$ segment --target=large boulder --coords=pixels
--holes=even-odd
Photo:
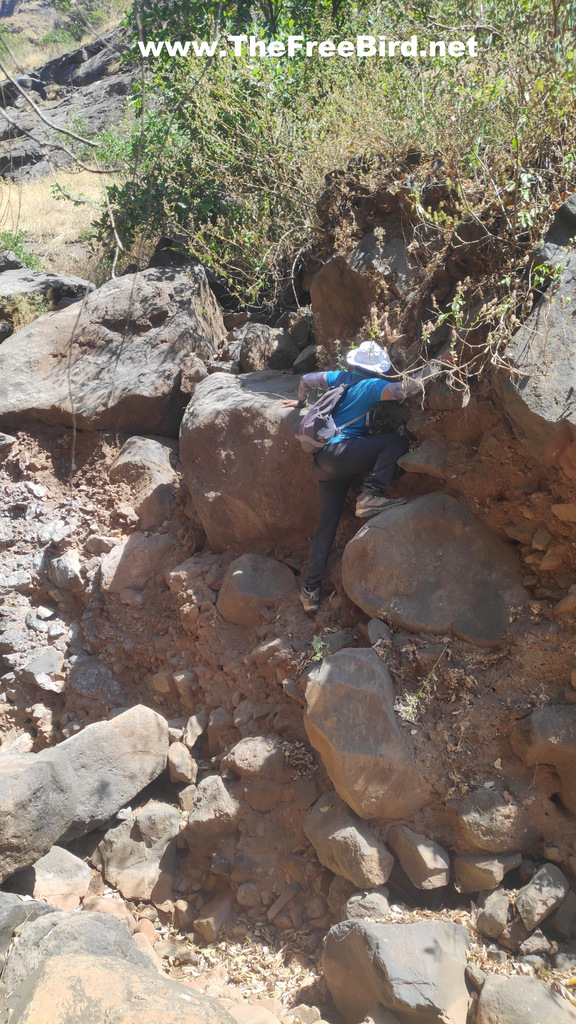
[[[35,920],[36,918],[45,914],[52,914],[59,909],[52,905],[27,898],[25,899],[18,895],[0,890],[0,972],[2,971],[7,957],[12,949],[14,934],[23,922]]]
[[[178,833],[180,822],[180,812],[176,807],[156,801],[151,801],[142,808],[134,812],[116,827],[108,831],[91,858],[93,864],[100,868],[107,882],[119,890],[126,899],[147,900],[162,903],[173,898],[173,881],[176,863],[176,849],[172,841]]]
[[[309,810],[304,822],[304,831],[312,844],[321,863],[336,874],[347,879],[359,888],[377,887],[387,881],[394,863],[394,859],[384,844],[378,841],[365,824],[353,814],[335,792],[323,795]]]
[[[294,574],[289,567],[273,558],[259,554],[246,553],[229,565],[224,576],[218,597],[217,608],[221,616],[228,622],[246,627],[254,626],[262,620],[263,613],[267,610],[275,608],[284,600],[296,597],[298,592]]]
[[[576,1009],[562,996],[546,987],[541,981],[534,977],[506,976],[490,974],[482,986],[478,1007],[477,1024],[545,1024],[576,1024]]]
[[[220,310],[210,290],[202,266],[185,271],[154,269],[110,281],[78,303],[40,318],[10,337],[0,348],[0,422],[17,424],[27,417],[49,424],[73,425],[84,430],[108,429],[175,436],[188,395],[182,394],[179,385],[186,360],[193,353],[211,358],[225,336]]]
[[[282,376],[269,370],[235,377],[229,374],[215,373],[197,385],[182,422],[180,452],[183,472],[210,546],[217,551],[258,540],[279,538],[298,531],[308,531],[317,520],[317,486],[312,474],[312,459],[305,455],[294,436],[298,421],[297,411],[282,408],[282,399],[297,397],[298,377]]]
[[[535,257],[535,264],[547,262],[563,268],[558,279],[542,296],[523,325],[508,342],[506,354],[514,373],[502,369],[497,373],[496,382],[506,413],[516,434],[531,454],[548,463],[558,464],[574,478],[576,474],[576,405],[573,398],[576,381],[576,359],[574,347],[574,317],[576,313],[576,250],[573,245],[576,234],[576,196],[571,196],[559,209],[545,240],[544,248]],[[565,247],[572,245],[567,254]]]
[[[520,582],[520,568],[513,551],[452,497],[438,492],[423,496],[376,516],[360,530],[345,548],[342,569],[344,587],[350,598],[370,616],[388,618],[392,623],[415,632],[442,634],[450,632],[478,645],[494,644],[502,639],[507,629],[513,609],[525,603],[529,597]]]
[[[395,819],[412,816],[433,798],[430,787],[410,755],[399,729],[394,710],[395,690],[386,666],[372,649],[344,649],[325,659],[320,668],[310,674],[306,692],[307,708],[304,723],[311,745],[318,751],[339,796],[361,817]]]
[[[71,911],[55,911],[23,922],[19,927],[18,941],[14,943],[6,959],[3,974],[3,980],[9,993],[19,985],[42,964],[51,957],[69,954],[86,954],[94,957],[107,956],[118,957],[130,964],[136,964],[154,972],[154,966],[149,956],[137,946],[126,926],[111,914]]]
[[[141,704],[108,721],[94,723],[58,745],[56,749],[66,757],[72,768],[78,788],[78,797],[73,819],[62,838],[66,841],[81,836],[102,825],[159,775],[166,767],[169,741],[167,720],[160,715]]]
[[[238,1024],[217,1000],[138,965],[124,962],[117,957],[102,955],[97,957],[69,954],[54,957],[43,963],[11,993],[6,1004],[14,1024],[83,1024],[90,1022],[119,1021],[125,1024]]]
[[[465,1024],[469,1000],[465,979],[466,955],[469,939],[465,928],[445,921],[430,921],[405,924],[381,924],[366,920],[349,920],[334,926],[328,934],[324,954],[324,973],[332,998],[347,1024],[359,1024],[369,1012],[380,1004],[407,1024]]]
[[[523,719],[517,722],[510,736],[510,741],[513,751],[529,767],[541,764],[553,765],[560,780],[560,795],[565,808],[576,814],[576,707],[563,705],[539,708]]]
[[[176,456],[176,443],[167,439],[134,436],[128,439],[110,467],[109,476],[113,482],[124,482],[130,486],[134,508],[140,518],[141,530],[148,530],[160,525],[173,514],[175,499],[175,488],[179,481],[171,462]]]
[[[79,795],[77,778],[68,758],[62,755],[60,747],[52,750],[34,754],[8,755],[0,759],[0,882],[22,868],[26,868],[44,856],[69,827],[75,816]]]

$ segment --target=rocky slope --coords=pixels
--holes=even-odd
[[[463,272],[449,242],[435,271],[416,261],[396,193],[363,197],[357,237],[340,247],[326,235],[323,264],[308,281],[312,309],[294,312],[273,326],[223,316],[201,266],[157,267],[115,281],[35,321],[0,345],[1,542],[2,548],[0,827],[0,928],[5,1009],[11,1020],[39,1020],[51,992],[65,1005],[69,989],[103,1015],[114,998],[134,1020],[143,992],[150,1020],[420,1024],[557,1023],[576,1019],[570,982],[576,970],[576,725],[573,425],[568,404],[561,415],[541,395],[573,379],[570,352],[571,261],[522,327],[537,338],[545,315],[551,368],[536,387],[477,376],[466,392],[442,384],[398,411],[415,441],[394,489],[408,502],[362,526],[346,512],[329,571],[329,593],[315,619],[303,614],[297,587],[315,520],[315,492],[309,461],[292,437],[296,414],[281,403],[296,392],[302,355],[314,361],[360,328],[367,293],[407,337],[394,356],[408,360],[431,292]],[[548,244],[573,220],[573,198],[558,212]],[[511,357],[522,367],[520,331]],[[58,1007],[53,1020],[72,1020]]]

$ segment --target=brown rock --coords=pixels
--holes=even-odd
[[[152,577],[161,571],[167,557],[173,553],[178,543],[175,537],[169,533],[147,537],[139,532],[135,532],[102,557],[102,578],[101,585],[103,590],[118,594],[127,589],[143,589]]]
[[[14,1019],[24,1021],[28,1024],[78,1024],[82,1021],[111,1021],[122,1007],[122,1024],[227,1024],[234,1024],[233,1017],[216,1001],[159,975],[153,970],[142,968],[113,957],[93,957],[82,955],[69,955],[49,958],[36,971],[10,995],[8,1004]]]
[[[151,945],[152,945],[158,940],[158,934],[155,929],[152,921],[146,918],[140,918],[136,924],[134,931],[145,935]]]
[[[425,474],[434,478],[445,479],[445,465],[448,453],[445,449],[430,440],[426,440],[416,448],[403,456],[398,461],[398,465],[407,472],[412,473]]]
[[[198,766],[196,762],[191,756],[187,747],[181,742],[175,742],[170,745],[168,753],[168,764],[170,781],[174,783],[180,782],[193,783],[196,781]]]
[[[386,840],[413,884],[418,888],[427,890],[447,885],[450,877],[450,857],[440,845],[430,840],[425,836],[415,832],[406,826],[394,826],[387,831]]]
[[[393,857],[384,845],[379,842],[363,821],[356,817],[334,792],[322,796],[309,810],[304,821],[304,830],[315,849],[320,862],[336,874],[343,876],[360,888],[378,886],[387,881],[393,866]]]
[[[507,872],[521,864],[522,858],[521,853],[516,854],[487,856],[461,855],[454,858],[454,869],[456,888],[461,892],[470,892],[493,889],[498,886]]]
[[[576,813],[576,706],[549,706],[537,709],[516,724],[510,736],[510,741],[513,751],[526,765],[549,764],[554,767],[561,780],[560,796],[565,807],[572,813]]]
[[[172,466],[170,457],[175,455],[176,446],[174,442],[166,439],[133,436],[128,439],[110,467],[109,476],[113,482],[121,481],[129,485],[132,492],[132,502],[139,517],[141,530],[147,530],[160,525],[173,514],[175,501],[175,489],[178,483],[178,478]]]
[[[203,907],[201,912],[194,922],[194,929],[208,942],[214,942],[222,928],[231,920],[233,912],[233,894],[226,892],[218,895]]]
[[[324,660],[320,668],[311,673],[306,691],[307,709],[305,725],[310,742],[319,753],[338,794],[361,817],[391,819],[410,816],[431,800],[432,793],[429,786],[409,754],[398,727],[394,710],[395,691],[386,666],[372,649],[341,650]]]
[[[214,374],[197,385],[182,422],[180,451],[184,475],[194,501],[197,513],[213,550],[222,551],[240,544],[245,551],[253,540],[277,537],[308,530],[317,517],[317,490],[312,475],[311,461],[294,440],[298,411],[282,409],[282,398],[296,398],[297,377],[276,375],[273,371],[263,371],[240,378],[227,374]]]
[[[261,621],[264,610],[275,608],[283,601],[297,596],[298,590],[293,572],[284,564],[264,555],[256,554],[244,554],[230,564],[224,576],[217,603],[217,609],[226,621],[246,627],[251,627]]]
[[[280,783],[288,783],[291,779],[291,770],[286,760],[281,743],[275,736],[262,736],[244,737],[231,749],[222,762],[223,767],[229,768],[242,778],[261,778],[270,780]]]
[[[155,801],[150,801],[115,828],[108,831],[92,856],[92,862],[101,867],[106,880],[117,888],[126,899],[151,900],[158,904],[172,898],[175,867],[175,847],[172,841],[178,833],[181,816],[175,807]]]
[[[529,596],[520,584],[520,568],[514,552],[453,498],[436,492],[412,500],[371,519],[345,547],[342,566],[343,585],[349,597],[370,616],[387,617],[392,623],[415,632],[442,634],[449,632],[477,644],[493,644],[502,639],[508,627],[513,608],[525,604]],[[464,575],[460,570],[464,563],[468,570]]]
[[[125,924],[129,931],[132,933],[136,930],[137,922],[122,899],[116,896],[108,897],[93,895],[89,895],[83,900],[82,909],[89,912],[104,913],[110,914],[118,919],[121,923]]]

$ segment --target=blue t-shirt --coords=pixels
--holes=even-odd
[[[343,383],[352,384],[333,415],[334,423],[339,427],[358,416],[364,417],[346,427],[327,443],[334,443],[349,438],[366,436],[369,432],[369,424],[366,423],[365,414],[372,411],[375,405],[379,402],[388,382],[381,379],[359,377],[358,375],[344,371],[327,371],[325,376],[328,387],[333,387]]]

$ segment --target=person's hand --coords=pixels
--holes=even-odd
[[[283,403],[283,407],[286,408],[298,408],[299,404],[298,400],[284,400]]]

